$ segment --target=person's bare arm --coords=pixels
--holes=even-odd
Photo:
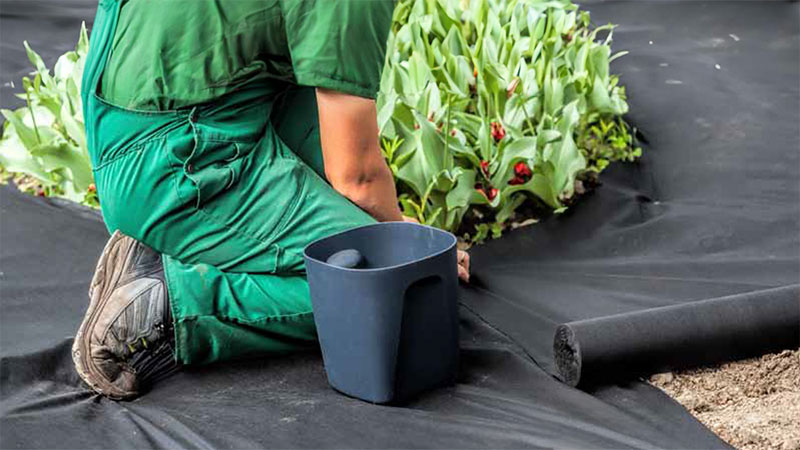
[[[385,161],[379,146],[376,105],[373,100],[363,98],[317,87],[316,91],[320,128],[320,134],[326,178],[336,190],[367,212],[379,221],[400,221],[404,219],[399,208],[396,190],[392,174]],[[458,250],[458,275],[464,282],[469,282],[469,255],[465,252]],[[415,218],[406,220],[416,222]]]
[[[384,159],[379,144],[376,107],[374,100],[367,99],[330,90],[317,88],[317,96],[320,130],[320,135],[326,176],[332,187],[379,221],[402,221],[403,217],[399,208],[396,190],[392,174]]]

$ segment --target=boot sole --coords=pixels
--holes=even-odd
[[[124,263],[136,243],[130,238],[127,248],[121,247],[115,251],[115,247],[126,245],[126,237],[118,231],[115,231],[106,245],[98,261],[95,272],[89,288],[89,295],[90,301],[87,313],[74,339],[72,350],[72,357],[77,372],[83,381],[96,392],[114,400],[123,400],[136,397],[138,393],[123,392],[112,384],[106,381],[104,376],[96,367],[91,357],[90,342],[92,329],[98,317],[98,312],[102,310],[106,302],[110,297],[107,292],[109,286],[115,286],[123,270],[112,270],[120,263]],[[117,261],[109,261],[112,253]]]

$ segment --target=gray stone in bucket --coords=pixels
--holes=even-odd
[[[327,258],[326,263],[337,267],[354,269],[355,268],[365,268],[366,264],[366,261],[362,254],[356,249],[346,249],[337,252]]]

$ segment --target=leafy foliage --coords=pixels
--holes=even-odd
[[[26,100],[27,106],[13,111],[3,108],[2,113],[6,120],[0,140],[0,168],[2,172],[13,177],[20,187],[39,195],[58,196],[93,206],[98,206],[86,141],[80,93],[81,79],[89,42],[86,28],[84,23],[76,49],[61,56],[56,62],[52,76],[40,56],[24,43],[28,57],[34,67],[33,78],[23,77],[22,84],[25,92],[17,96]]]
[[[378,106],[378,117],[385,155],[397,179],[403,210],[423,223],[465,234],[472,241],[500,235],[526,201],[532,200],[545,209],[562,212],[582,186],[578,178],[592,178],[614,160],[631,161],[640,155],[629,126],[620,118],[628,109],[624,89],[609,71],[609,63],[621,54],[611,56],[612,25],[592,28],[589,15],[568,1],[516,0],[400,0],[395,10]]]
[[[581,11],[568,0],[399,0],[395,9],[378,104],[378,117],[384,154],[396,178],[404,212],[424,223],[458,233],[475,243],[499,235],[507,228],[536,221],[530,217],[549,211],[562,212],[584,189],[582,181],[591,181],[613,161],[634,161],[641,153],[623,116],[628,110],[624,89],[608,69],[611,61],[622,54],[611,55],[612,26],[591,27],[589,13]],[[6,119],[0,139],[0,179],[12,176],[20,187],[41,195],[61,196],[93,206],[98,206],[87,149],[80,95],[80,84],[89,38],[83,25],[76,50],[60,56],[51,75],[41,58],[24,43],[35,72],[23,79],[25,107],[13,111],[1,110]]]

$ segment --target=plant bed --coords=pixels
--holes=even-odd
[[[94,207],[99,205],[92,174],[84,127],[80,89],[84,65],[89,46],[89,40],[86,25],[82,25],[76,50],[68,52],[58,59],[51,73],[40,56],[25,43],[28,58],[34,67],[31,77],[23,77],[22,84],[25,92],[17,95],[26,101],[27,105],[14,111],[2,109],[5,121],[0,139],[0,182],[7,182],[10,178],[23,191],[37,195],[60,197]]]
[[[471,242],[480,242],[489,236],[497,237],[506,229],[563,211],[580,195],[597,184],[597,175],[613,161],[634,161],[641,153],[634,138],[634,130],[621,118],[628,110],[624,88],[610,72],[609,63],[619,56],[611,54],[612,25],[592,27],[589,14],[568,1],[538,2],[519,0],[402,0],[396,7],[378,106],[378,117],[385,153],[398,182],[400,200],[406,214],[428,224],[451,231]]]

